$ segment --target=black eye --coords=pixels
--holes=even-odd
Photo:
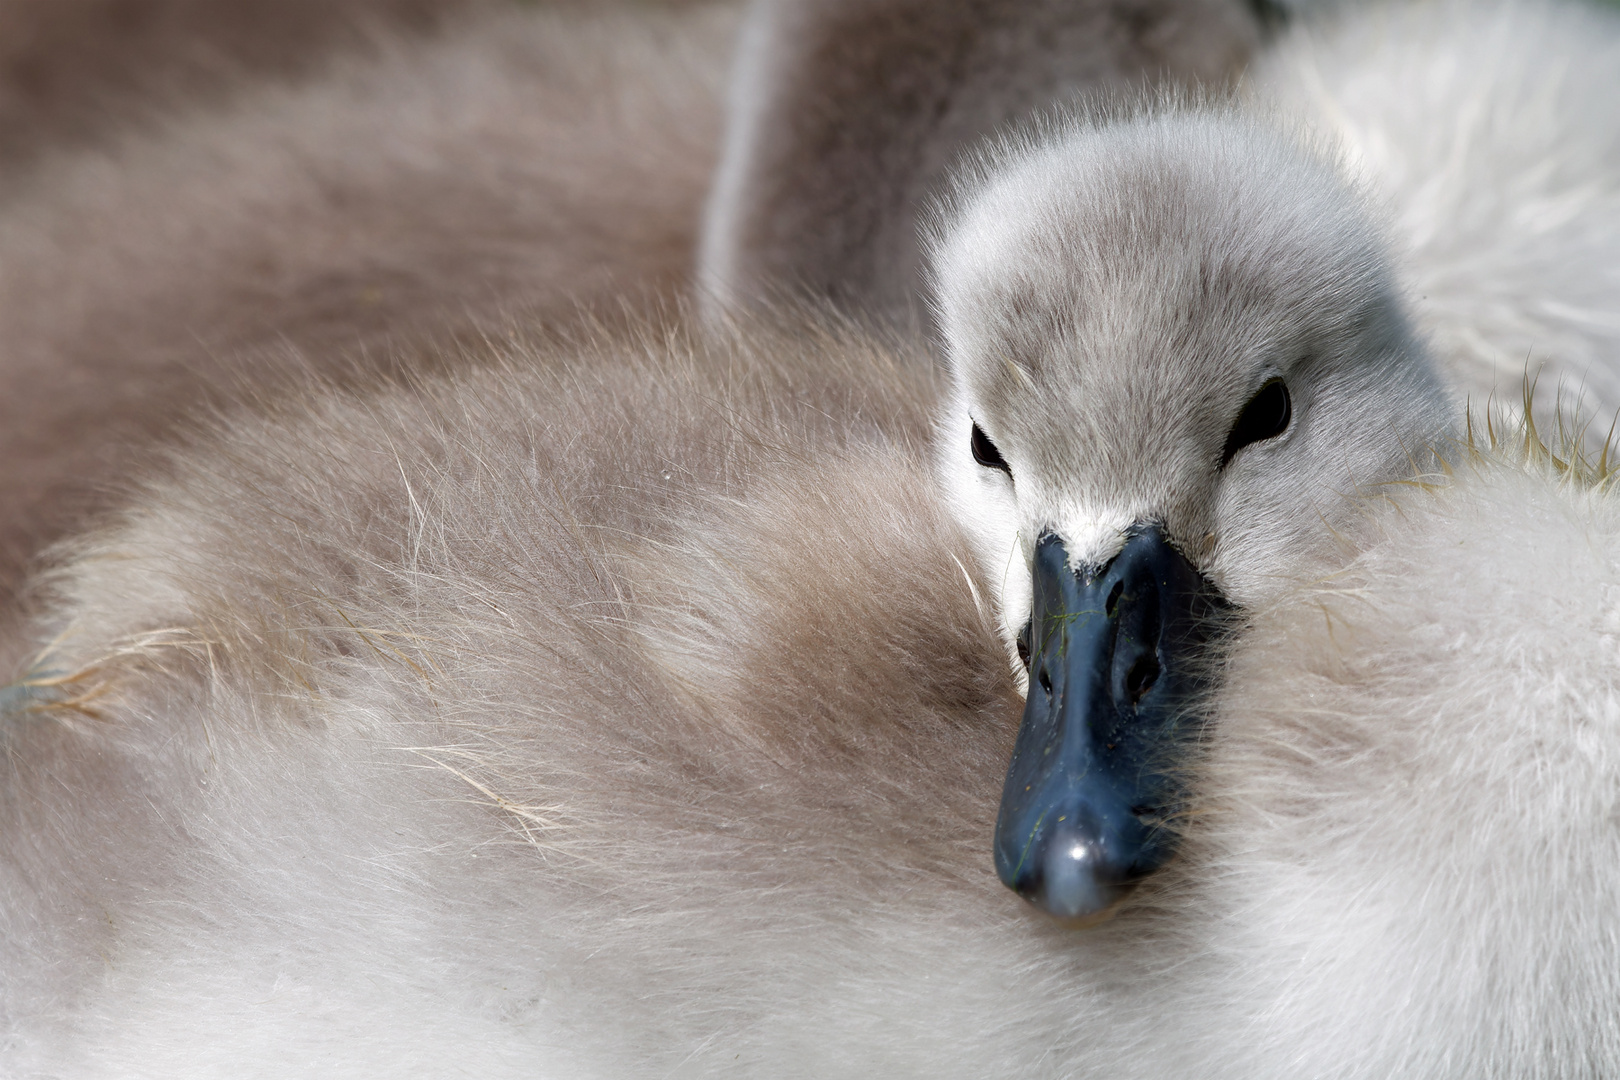
[[[1238,451],[1251,444],[1276,437],[1285,431],[1291,419],[1291,404],[1289,392],[1282,379],[1272,379],[1263,385],[1243,409],[1230,432],[1223,451],[1220,467],[1224,468]]]
[[[1011,476],[1011,469],[995,445],[975,422],[972,427],[970,446],[975,461],[981,466],[999,469]]]

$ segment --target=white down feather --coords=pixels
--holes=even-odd
[[[1369,187],[1387,219],[1413,310],[1443,369],[1460,393],[1481,404],[1490,397],[1518,406],[1526,373],[1536,381],[1544,420],[1558,405],[1592,423],[1590,443],[1600,443],[1620,405],[1620,257],[1620,11],[1596,3],[1545,3],[1522,0],[1431,0],[1427,2],[1339,5],[1308,14],[1258,61],[1249,79],[1255,97],[1331,136],[1355,176]]]

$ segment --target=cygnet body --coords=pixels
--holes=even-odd
[[[1582,1076],[1615,1072],[1618,716],[1614,715],[1620,512],[1604,484],[1519,435],[1470,445],[1407,318],[1376,228],[1325,155],[1225,106],[1080,120],[1013,148],[965,192],[939,243],[938,287],[953,371],[816,322],[703,337],[654,330],[593,345],[491,344],[459,373],[236,415],[139,491],[119,519],[67,548],[40,587],[39,661],[5,691],[0,976],[6,1071],[20,1076],[673,1074],[1191,1077]],[[1197,734],[1175,763],[1174,852],[1092,929],[1069,931],[998,884],[992,840],[1025,686],[1019,647],[1051,536],[1063,549],[1045,581],[1104,572],[1142,535],[1182,561],[1234,614],[1196,659],[1216,674],[1190,701]]]
[[[517,347],[470,375],[354,397],[334,393],[280,418],[241,419],[145,491],[120,523],[79,543],[56,576],[35,673],[8,692],[4,905],[9,1069],[23,1075],[367,1074],[473,1067],[483,1075],[619,1075],[656,1069],[779,1075],[1026,1073],[1032,1075],[1569,1075],[1617,1061],[1607,1022],[1613,975],[1612,685],[1613,500],[1497,455],[1467,460],[1443,483],[1376,488],[1412,473],[1396,438],[1384,456],[1316,464],[1315,538],[1290,584],[1265,554],[1188,549],[1248,609],[1196,760],[1179,854],[1101,928],[1065,931],[996,883],[988,843],[1019,704],[1000,607],[1018,602],[974,557],[987,545],[935,487],[933,459],[972,448],[949,419],[929,446],[930,414],[971,401],[975,360],[964,346],[956,389],[939,386],[930,367],[828,330],[694,344],[677,334],[568,354]],[[1218,473],[1224,427],[1252,389],[1231,357],[1220,401],[1186,413],[1194,469],[1143,499],[1229,483],[1263,488],[1263,442],[1238,450]],[[1335,411],[1308,388],[1315,369],[1378,393],[1399,339],[1388,319],[1349,320],[1321,369],[1283,368],[1298,390],[1297,432]],[[1191,114],[1073,130],[1074,147],[1178,145],[1213,129],[1288,164],[1275,135],[1231,117]],[[1187,177],[1197,204],[1243,207],[1251,176],[1234,155]],[[1015,485],[1046,465],[1000,427]],[[1188,497],[1185,520],[1222,529],[1220,493]],[[1158,258],[1116,278],[1122,297],[1139,296]],[[1553,565],[1526,566],[1521,544],[1533,532]],[[1336,249],[1281,284],[1342,266]],[[1326,294],[1358,311],[1378,289]],[[1162,516],[1173,543],[1184,528],[1179,502]],[[1342,189],[1328,187],[1321,206],[1349,215]],[[1326,176],[1303,154],[1290,175]]]

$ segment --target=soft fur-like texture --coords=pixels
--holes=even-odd
[[[1377,232],[1326,156],[1232,107],[1211,103],[1189,110],[1171,105],[1063,123],[1032,137],[1008,140],[964,186],[961,208],[946,221],[935,255],[940,324],[957,386],[941,429],[941,468],[957,512],[969,528],[1010,648],[1032,610],[1028,568],[1039,536],[1060,534],[1075,566],[1102,566],[1118,552],[1132,526],[1157,522],[1229,598],[1245,605],[1261,601],[1334,537],[1348,493],[1411,472],[1448,428],[1454,409],[1407,321]],[[1283,380],[1293,401],[1287,431],[1222,460],[1223,444],[1245,404],[1272,380]],[[1009,468],[985,468],[968,451],[974,424],[994,442]]]
[[[688,360],[683,343],[551,361],[516,347],[497,369],[357,399],[327,398],[302,419],[238,424],[229,439],[191,455],[110,533],[88,540],[52,588],[60,598],[36,711],[8,715],[5,919],[7,1016],[17,1047],[78,1075],[156,1075],[257,1062],[267,1076],[328,1061],[338,1073],[448,1067],[579,1075],[594,1058],[608,1075],[699,1054],[752,1068],[783,1053],[779,997],[764,1001],[754,980],[784,962],[779,991],[811,1003],[842,964],[790,969],[799,951],[859,930],[867,907],[909,874],[942,866],[1017,922],[975,857],[1004,745],[1011,686],[961,573],[965,558],[932,501],[925,467],[930,368],[838,341],[770,338]],[[792,850],[855,878],[808,889],[777,861]],[[85,794],[84,817],[50,789],[61,783]],[[625,993],[619,1021],[602,1025],[604,1003]],[[750,643],[736,637],[741,617],[765,631]],[[827,589],[852,574],[859,589]]]
[[[200,443],[113,528],[76,544],[31,685],[7,690],[3,880],[6,1070],[16,1076],[649,1074],[987,1076],[1580,1076],[1611,1072],[1617,783],[1614,657],[1620,514],[1614,499],[1516,451],[1460,456],[1451,476],[1372,490],[1346,523],[1333,577],[1298,582],[1252,613],[1209,744],[1181,859],[1110,925],[1081,934],[1051,926],[993,879],[986,841],[1019,702],[962,539],[932,488],[923,408],[940,394],[926,365],[839,338],[798,334],[690,350],[683,337],[558,357],[514,346],[487,371],[353,398],[339,394]]]
[[[147,445],[164,438],[184,412],[219,398],[219,385],[271,387],[301,378],[306,365],[327,374],[368,366],[356,353],[432,366],[431,348],[403,360],[400,339],[480,333],[492,317],[521,307],[549,320],[574,318],[577,303],[606,318],[687,287],[699,210],[717,152],[719,87],[729,63],[732,15],[712,5],[601,0],[343,0],[268,4],[261,0],[58,0],[0,6],[0,507],[0,607],[39,548],[83,520]],[[764,296],[788,280],[847,276],[843,264],[861,262],[865,309],[913,302],[915,209],[954,153],[997,121],[1082,85],[1121,85],[1140,75],[1219,79],[1245,59],[1255,36],[1252,17],[1238,0],[1143,0],[1120,9],[895,3],[885,0],[761,2],[735,87],[725,172],[710,206],[709,252],[727,251],[727,288]]]
[[[931,201],[946,187],[948,167],[996,126],[1080,94],[1115,92],[1154,81],[1219,83],[1235,77],[1261,41],[1257,6],[1234,0],[1130,0],[1121,4],[1038,0],[758,0],[750,10],[730,90],[724,151],[705,219],[699,265],[705,300],[717,307],[779,299],[784,293],[801,292],[903,327],[925,323],[918,227]]]
[[[1620,1070],[1620,1043],[1611,1020],[1620,997],[1617,913],[1620,909],[1620,671],[1615,653],[1620,616],[1620,509],[1610,484],[1596,490],[1565,471],[1540,447],[1515,441],[1482,457],[1456,450],[1453,475],[1386,491],[1389,503],[1360,556],[1330,578],[1257,613],[1233,669],[1207,774],[1207,874],[1221,880],[1224,956],[1251,958],[1226,989],[1248,1002],[1253,1075],[1597,1077]]]
[[[1266,42],[1252,8],[1186,5],[1109,14],[1040,4],[931,5],[925,18],[904,4],[771,2],[754,8],[731,95],[725,154],[705,222],[701,270],[712,297],[746,301],[797,288],[903,324],[914,322],[919,268],[917,222],[951,164],[995,124],[1070,101],[1080,91],[1113,93],[1145,74],[1216,83],[1253,57],[1244,83],[1264,111],[1283,110],[1318,129],[1346,154],[1391,223],[1401,285],[1455,389],[1480,402],[1493,395],[1516,403],[1524,373],[1541,374],[1545,422],[1560,403],[1592,420],[1597,442],[1620,405],[1620,330],[1611,299],[1620,288],[1612,252],[1620,242],[1620,13],[1594,4],[1439,0],[1421,3],[1287,3],[1289,29]]]
[[[50,149],[92,141],[118,126],[147,119],[180,101],[231,94],[256,77],[304,75],[318,68],[328,55],[364,46],[375,34],[428,31],[465,11],[511,5],[512,0],[50,0],[3,0],[0,4],[0,192],[20,168]]]
[[[1256,94],[1332,135],[1391,223],[1401,283],[1411,296],[1415,316],[1454,387],[1480,404],[1492,395],[1516,404],[1525,372],[1538,377],[1545,424],[1559,403],[1595,419],[1590,431],[1600,443],[1620,405],[1620,180],[1620,11],[1602,5],[1511,0],[1434,0],[1425,3],[1340,6],[1302,23],[1261,59],[1252,78]]]
[[[442,359],[449,371],[244,408],[178,451],[104,528],[61,549],[31,632],[39,660],[0,694],[0,1062],[20,1076],[555,1075],[1290,1077],[1573,1077],[1614,1075],[1620,777],[1620,508],[1609,484],[1524,436],[1466,442],[1408,319],[1376,229],[1326,153],[1229,106],[1202,105],[1072,123],[998,157],[940,240],[940,294],[955,383],[925,360],[814,322],[693,337],[676,327],[574,346],[500,335]],[[1020,703],[1007,637],[1018,531],[1072,530],[1106,556],[1110,526],[1157,514],[1195,560],[1247,603],[1193,777],[1180,857],[1106,926],[1063,931],[995,882],[988,850],[995,802]],[[1287,378],[1298,406],[1288,432],[1220,462],[1222,436],[1256,376]],[[976,501],[963,417],[990,424],[1011,462],[1013,491]]]
[[[332,374],[367,366],[361,351],[385,352],[417,336],[470,334],[503,311],[522,308],[545,320],[574,319],[581,303],[613,316],[616,306],[680,288],[685,279],[717,136],[719,81],[734,16],[724,8],[618,11],[606,8],[593,14],[514,11],[476,21],[443,38],[378,43],[377,54],[336,61],[321,77],[293,86],[264,86],[221,110],[194,110],[170,120],[159,134],[55,159],[32,174],[29,190],[0,207],[0,603],[8,598],[31,554],[78,519],[104,486],[129,468],[129,450],[167,431],[179,415],[241,385],[297,381],[309,369]]]

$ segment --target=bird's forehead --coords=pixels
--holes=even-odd
[[[1267,355],[1294,349],[1338,321],[1353,320],[1369,284],[1371,238],[1331,176],[1251,130],[1204,131],[1170,120],[1085,132],[1012,165],[979,192],[936,251],[942,327],[966,387],[987,408],[1012,412],[1031,384],[1045,394],[1055,410],[1136,426],[1150,406],[1161,424],[1177,418],[1163,406],[1179,399],[1183,417],[1246,390]],[[1298,191],[1314,192],[1326,176],[1327,195],[1301,200]],[[1275,167],[1256,176],[1255,160],[1268,158]]]
[[[982,335],[976,352],[959,359],[958,372],[984,423],[1015,457],[1073,474],[1075,465],[1135,462],[1167,467],[1189,454],[1201,459],[1219,449],[1219,429],[1229,422],[1232,403],[1250,390],[1265,343],[1227,329],[1243,324],[1173,277],[1152,284],[1036,299],[1027,293],[1021,321],[1002,321],[1004,333]],[[1021,332],[1030,323],[1045,327],[1039,334]]]
[[[1230,398],[1250,388],[1259,360],[1279,347],[1277,328],[1301,322],[1279,316],[1311,306],[1292,295],[1298,279],[1278,272],[1288,261],[1210,226],[1208,209],[1138,191],[1116,198],[1010,208],[992,227],[998,241],[970,266],[959,267],[942,296],[944,323],[959,377],[981,407],[1007,418],[1006,422],[1054,423],[1151,443],[1201,420],[1213,405],[1224,414]]]

